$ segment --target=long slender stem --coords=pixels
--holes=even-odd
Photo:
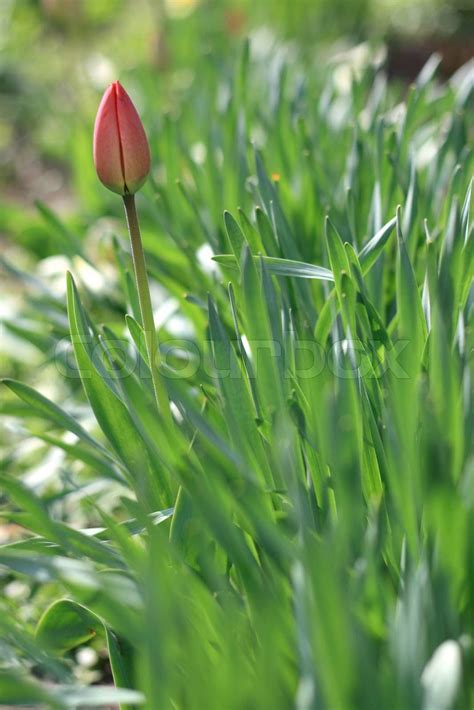
[[[159,412],[163,417],[166,425],[173,423],[169,400],[164,381],[159,369],[161,361],[159,346],[153,315],[145,258],[142,243],[134,195],[124,195],[123,198],[132,251],[134,269],[147,352],[155,396]]]

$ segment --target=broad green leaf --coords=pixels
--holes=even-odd
[[[53,603],[43,614],[38,623],[36,630],[36,636],[40,644],[45,648],[56,653],[64,653],[80,645],[84,644],[99,633],[103,633],[104,629],[102,621],[85,607],[69,599],[64,599]]]
[[[41,555],[11,547],[8,549],[0,548],[0,567],[25,576],[38,583],[60,582],[76,599],[102,618],[110,626],[134,642],[138,642],[140,632],[138,621],[143,605],[143,601],[136,585],[129,576],[122,572],[105,570],[98,571],[96,567],[88,561],[70,558],[58,555]]]

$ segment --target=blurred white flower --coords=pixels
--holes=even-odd
[[[214,253],[210,245],[206,243],[204,244],[197,250],[196,255],[199,264],[204,272],[208,274],[218,273],[219,269],[217,263],[212,260]]]
[[[195,9],[199,5],[199,0],[165,0],[165,7],[167,15],[172,18],[176,19],[180,19],[188,17]]]
[[[349,94],[352,88],[354,78],[360,79],[365,69],[370,66],[378,67],[384,62],[386,55],[386,48],[380,47],[376,50],[365,42],[356,46],[338,53],[330,60],[330,64],[335,65],[333,76],[334,85],[338,92],[342,94]]]
[[[103,269],[100,271],[95,268],[89,263],[77,255],[73,260],[74,272],[78,276],[79,280],[86,284],[89,290],[95,293],[101,293],[107,290],[110,282],[106,275],[103,273]]]
[[[447,640],[436,649],[422,672],[421,681],[424,691],[424,697],[423,710],[448,710],[454,705],[460,683],[462,670],[462,661],[461,648],[458,642],[453,640]]]
[[[93,648],[89,647],[80,647],[76,653],[76,659],[79,665],[90,668],[96,664],[98,660],[98,654]]]
[[[112,61],[101,54],[96,53],[89,56],[85,62],[84,66],[86,74],[91,84],[98,90],[102,91],[112,82],[116,79],[117,73],[116,67]]]
[[[51,482],[51,480],[59,480],[60,473],[66,458],[65,452],[60,449],[52,448],[48,451],[46,451],[41,463],[36,466],[30,467],[27,474],[23,477],[23,483],[28,487],[36,489],[40,489]]]
[[[29,585],[23,582],[15,580],[6,585],[3,591],[6,598],[11,599],[25,599],[29,596],[30,590]]]
[[[277,39],[273,31],[268,26],[262,26],[253,31],[250,36],[250,49],[252,60],[256,61],[264,59],[269,55],[273,53]]]
[[[201,165],[205,162],[207,155],[207,147],[203,142],[199,141],[192,145],[190,150],[191,156],[193,160],[197,165]]]
[[[36,273],[40,280],[46,282],[50,290],[59,297],[64,297],[66,294],[66,275],[67,271],[71,270],[71,265],[70,261],[66,256],[60,255],[55,255],[45,258],[38,262]]]
[[[156,329],[159,330],[167,324],[169,320],[177,311],[179,307],[179,303],[175,298],[169,297],[169,294],[158,284],[154,283],[150,285],[151,289],[152,304],[157,304],[157,307],[153,309]]]

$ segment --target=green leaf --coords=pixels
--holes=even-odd
[[[98,422],[103,431],[127,468],[130,476],[135,482],[136,488],[144,496],[149,475],[146,449],[143,445],[143,441],[130,415],[122,401],[112,392],[96,369],[84,344],[87,336],[81,326],[85,319],[72,276],[68,275],[68,310],[73,346],[83,386]],[[160,507],[160,501],[156,499],[156,494],[152,494],[149,503],[155,509]],[[146,495],[150,495],[150,487]]]
[[[38,623],[36,630],[36,638],[45,649],[61,654],[66,652],[86,642],[98,634],[104,632],[103,622],[94,614],[85,607],[69,599],[64,599],[53,603],[44,613]]]
[[[397,235],[398,247],[397,270],[397,301],[399,316],[399,334],[401,338],[406,338],[409,342],[407,366],[412,377],[420,367],[421,352],[425,344],[426,332],[426,325],[419,291],[412,265],[410,261],[401,229],[400,208],[397,212]]]
[[[89,687],[69,686],[56,687],[52,692],[52,695],[62,707],[78,709],[85,707],[91,707],[98,708],[112,704],[129,705],[141,705],[146,701],[143,693],[134,690],[121,688],[116,688],[109,686],[101,686],[98,685]]]
[[[41,500],[34,495],[27,487],[15,479],[0,475],[2,486],[13,501],[29,514],[29,518],[24,523],[25,527],[29,527],[32,531],[53,542],[80,557],[86,556],[100,564],[109,565],[113,563],[118,566],[122,566],[120,559],[115,551],[97,539],[86,536],[73,528],[56,521],[50,517]]]
[[[100,453],[89,447],[78,443],[74,444],[69,444],[56,437],[45,434],[34,432],[35,437],[46,443],[61,449],[73,460],[81,461],[93,469],[95,472],[113,480],[124,482],[124,478],[119,472],[120,468],[118,464],[114,467],[108,459]]]
[[[315,342],[323,346],[324,346],[331,330],[332,324],[336,314],[336,309],[335,298],[336,292],[334,288],[329,294],[325,301],[323,306],[318,316],[314,332]]]
[[[11,548],[0,548],[0,567],[24,575],[41,584],[49,582],[60,582],[76,599],[102,618],[110,626],[134,642],[138,642],[140,635],[138,620],[143,608],[143,601],[136,584],[127,574],[115,570],[111,571],[105,569],[99,570],[88,561],[70,558],[58,555],[49,555],[38,554],[38,549],[34,553],[24,550]]]
[[[246,239],[239,225],[232,215],[228,211],[224,211],[224,217],[225,225],[231,248],[237,261],[237,266],[240,262],[240,259],[243,246],[246,244]]]
[[[361,250],[358,254],[364,275],[368,272],[382,252],[397,222],[397,218],[395,216],[381,228],[369,241]]]
[[[348,260],[341,237],[327,216],[325,223],[325,233],[331,267],[337,290],[340,291],[341,287],[342,274],[350,275],[350,268]]]
[[[277,240],[272,226],[269,219],[266,214],[261,208],[257,207],[255,213],[258,229],[261,237],[262,243],[268,256],[273,257],[277,257],[280,252]]]
[[[282,343],[274,340],[264,295],[261,275],[257,271],[255,262],[248,248],[244,250],[242,283],[245,305],[246,332],[257,377],[256,382],[263,408],[269,416],[283,406],[283,392],[281,388],[280,369],[278,362],[283,358]]]
[[[106,627],[106,634],[109,657],[115,684],[118,688],[126,689],[133,687],[133,671],[134,651],[131,645],[122,639],[119,639],[110,629]],[[126,700],[123,695],[120,701],[120,710],[132,710],[136,706],[129,704],[132,700]]]
[[[17,673],[4,670],[0,670],[0,699],[4,707],[8,706],[12,707],[21,706],[35,706],[48,707],[52,710],[57,710],[63,708],[63,704],[58,701],[48,689],[44,688],[39,684],[30,680],[26,677]]]
[[[62,251],[70,256],[74,256],[78,254],[83,256],[83,252],[81,243],[75,233],[71,231],[51,209],[44,203],[38,200],[35,204],[46,225],[50,228]]]
[[[269,273],[278,276],[287,276],[305,279],[312,279],[330,281],[334,281],[332,272],[326,268],[306,263],[273,257],[263,256],[253,256],[254,260],[260,258],[264,261]],[[212,259],[227,267],[234,269],[238,268],[237,259],[232,255],[216,255]]]
[[[251,462],[257,463],[256,470],[265,477],[267,483],[271,483],[270,473],[266,465],[262,445],[254,417],[254,411],[249,387],[243,375],[243,371],[230,341],[217,312],[213,301],[209,298],[209,323],[214,362],[220,389],[224,403],[224,413],[228,430],[237,451],[244,453]]]
[[[81,440],[104,453],[110,457],[111,455],[103,446],[87,433],[74,417],[70,415],[61,408],[33,389],[22,383],[6,378],[1,381],[31,408],[32,414],[52,423],[59,428],[64,429],[73,433]]]

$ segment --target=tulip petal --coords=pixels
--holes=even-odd
[[[133,194],[143,185],[150,170],[150,154],[148,142],[141,120],[130,98],[118,81],[115,85],[117,108],[117,119],[122,153],[124,174],[127,191]]]
[[[111,190],[123,195],[125,191],[125,181],[121,158],[119,130],[118,129],[115,84],[112,84],[106,91],[99,106],[94,129],[93,151],[95,167],[99,178],[103,184]]]

